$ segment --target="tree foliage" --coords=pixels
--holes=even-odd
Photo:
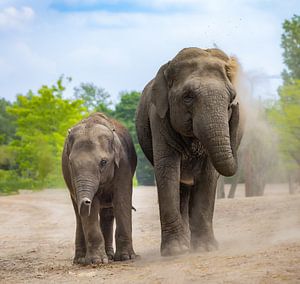
[[[291,163],[296,162],[300,167],[300,80],[296,80],[291,84],[287,84],[283,86],[279,89],[279,94],[280,98],[269,112],[269,115],[273,122],[276,126],[280,137],[280,147],[286,161],[290,161]]]
[[[285,20],[283,24],[283,31],[281,45],[284,49],[283,56],[286,67],[282,74],[284,82],[283,86],[280,87],[278,92],[279,96],[279,99],[269,111],[269,117],[276,127],[280,138],[280,148],[288,167],[289,181],[296,177],[300,183],[299,169],[300,165],[300,16],[295,15],[289,20]]]
[[[0,145],[7,144],[14,138],[15,133],[15,129],[14,120],[13,116],[9,114],[6,110],[7,107],[11,106],[11,103],[3,98],[1,98],[0,101]]]
[[[91,83],[81,83],[79,87],[75,87],[74,90],[74,96],[76,99],[80,99],[84,102],[83,103],[87,108],[89,112],[102,112],[106,114],[111,115],[112,113],[111,107],[112,103],[110,99],[110,93],[106,92],[104,88],[98,87],[95,84]]]
[[[283,28],[284,32],[281,38],[281,45],[284,50],[283,54],[284,62],[287,68],[283,72],[282,74],[285,84],[293,82],[293,80],[300,80],[300,16],[295,15],[289,20],[285,20],[283,24]]]
[[[279,88],[279,99],[270,112],[270,116],[277,127],[280,136],[281,144],[280,142],[281,149],[287,161],[290,160],[296,162],[300,167],[300,16],[295,15],[289,20],[285,20],[283,24],[284,33],[282,34],[281,43],[284,50],[283,56],[287,69],[285,69],[282,75],[284,80],[283,86]]]
[[[135,116],[136,108],[138,104],[140,97],[141,93],[134,91],[130,92],[124,92],[120,94],[121,98],[119,103],[116,104],[115,109],[113,116],[118,120],[120,120],[129,131],[132,137],[135,144],[139,142],[137,142],[137,137],[135,127]]]
[[[61,153],[64,141],[68,128],[76,123],[87,114],[82,100],[68,100],[63,98],[62,95],[65,89],[61,77],[54,86],[42,86],[35,95],[31,90],[25,95],[18,95],[15,103],[7,107],[8,113],[14,118],[16,127],[16,138],[10,142],[7,149],[14,160],[13,171],[0,173],[4,180],[8,177],[14,177],[15,183],[11,185],[0,183],[0,191],[9,190],[9,186],[25,186],[28,188],[42,187],[56,185],[61,181],[61,166],[60,168]]]
[[[115,118],[123,123],[129,131],[133,140],[137,154],[138,158],[138,163],[136,173],[137,179],[139,184],[146,185],[154,185],[154,176],[153,169],[151,165],[144,155],[142,150],[138,142],[136,131],[135,122],[135,115],[137,106],[140,99],[141,93],[134,91],[130,92],[125,92],[121,93],[121,98],[120,102],[116,105],[115,110],[113,114]]]
[[[15,140],[15,133],[16,131],[14,122],[14,117],[10,114],[7,112],[6,108],[12,105],[11,104],[11,103],[3,98],[1,99],[0,100],[0,171],[9,170],[13,169],[15,159],[14,154],[11,150],[8,145],[14,138]]]
[[[79,88],[75,89],[74,99],[63,99],[63,93],[65,89],[62,77],[52,86],[43,86],[36,92],[30,91],[25,95],[18,95],[16,101],[12,104],[4,100],[0,101],[0,112],[1,130],[0,135],[1,139],[0,148],[0,193],[12,192],[21,188],[37,188],[63,185],[60,163],[64,140],[68,129],[79,121],[90,112],[98,111],[103,112],[122,122],[128,129],[133,139],[138,155],[138,163],[137,176],[140,184],[154,184],[153,168],[146,159],[138,143],[135,126],[135,112],[141,94],[135,91],[121,93],[120,102],[116,104],[114,111],[111,107],[110,95],[101,88],[97,87],[93,84],[81,84]]]

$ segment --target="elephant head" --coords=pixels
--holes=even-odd
[[[93,199],[95,194],[101,186],[111,181],[114,175],[115,167],[119,167],[121,151],[121,143],[118,136],[112,127],[108,127],[104,125],[93,123],[88,124],[82,123],[70,129],[67,141],[67,151],[69,168],[71,176],[71,181],[75,190],[78,209],[81,216],[89,216]]]
[[[237,159],[236,155],[237,141],[237,132],[239,121],[239,111],[238,104],[233,104],[236,94],[234,86],[234,78],[237,71],[237,63],[235,59],[229,57],[219,49],[212,49],[204,50],[196,48],[186,48],[179,52],[174,59],[161,67],[156,76],[153,82],[151,99],[156,108],[156,111],[160,118],[164,118],[168,115],[172,128],[179,134],[186,137],[194,137],[200,140],[206,149],[214,166],[219,173],[225,176],[233,175],[236,171],[237,167]]]

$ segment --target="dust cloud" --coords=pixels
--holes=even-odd
[[[255,75],[245,72],[240,65],[235,84],[239,100],[241,103],[241,122],[244,126],[244,133],[239,150],[240,174],[240,182],[246,182],[246,192],[248,187],[250,191],[250,196],[258,196],[263,195],[266,184],[270,183],[287,182],[287,177],[288,173],[287,164],[285,164],[279,148],[279,137],[274,125],[268,116],[269,109],[272,102],[267,98],[264,99],[264,94],[259,85],[264,83],[267,79],[265,75],[257,73]],[[261,94],[256,92],[254,97],[254,90],[260,90]]]

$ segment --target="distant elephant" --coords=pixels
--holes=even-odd
[[[173,59],[160,68],[155,78],[148,83],[144,89],[138,106],[136,118],[136,125],[139,142],[146,156],[153,165],[157,182],[161,227],[161,256],[175,255],[186,252],[190,247],[194,250],[210,250],[218,247],[215,239],[212,224],[216,185],[219,174],[230,177],[237,171],[237,150],[242,134],[242,128],[239,122],[239,105],[236,101],[236,93],[234,82],[238,66],[237,61],[218,49],[184,48]]]
[[[128,131],[118,122],[110,119],[100,113],[94,113],[71,128],[65,142],[62,158],[62,167],[64,179],[68,187],[76,216],[76,230],[74,263],[83,264],[91,264],[106,263],[110,260],[126,260],[135,258],[135,253],[132,244],[132,179],[136,168],[137,158],[133,143]],[[116,247],[115,255],[113,249],[113,228],[114,216],[116,220],[116,231],[115,235]]]

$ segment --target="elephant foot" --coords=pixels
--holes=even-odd
[[[85,257],[84,256],[82,257],[74,257],[73,262],[73,264],[84,264],[85,262]]]
[[[95,253],[91,254],[88,254],[84,257],[80,257],[75,259],[75,257],[73,262],[74,264],[87,265],[91,265],[106,264],[109,262],[108,255],[107,257],[106,253]]]
[[[189,251],[189,245],[188,238],[187,238],[184,233],[183,235],[179,235],[175,237],[173,234],[170,239],[166,238],[165,237],[161,244],[161,255],[164,256],[173,256],[183,254]]]
[[[192,239],[191,242],[191,249],[192,251],[201,252],[208,252],[213,251],[218,249],[218,243],[214,237],[210,238],[202,238]]]
[[[84,262],[86,253],[86,249],[84,248],[80,248],[76,249],[74,258],[73,259],[73,264],[80,264]]]
[[[106,254],[108,258],[109,261],[113,261],[114,259],[114,252],[113,247],[106,247]]]
[[[126,250],[122,250],[118,249],[120,250],[117,249],[115,254],[114,256],[114,260],[117,261],[123,261],[132,260],[138,258],[138,254],[137,256],[134,251],[133,250],[133,249]]]

